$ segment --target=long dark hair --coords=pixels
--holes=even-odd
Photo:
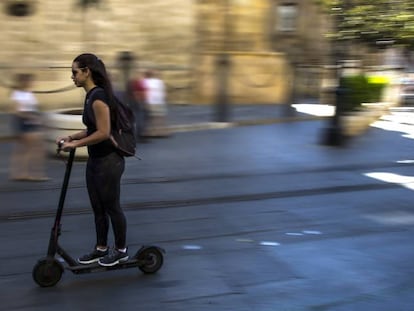
[[[81,54],[74,59],[73,62],[76,62],[81,70],[88,68],[91,72],[93,82],[99,87],[103,88],[108,98],[109,102],[107,103],[109,106],[111,111],[115,111],[117,110],[115,98],[111,81],[107,73],[105,65],[102,60],[95,55],[91,53],[85,53]],[[111,113],[111,118],[113,117]]]

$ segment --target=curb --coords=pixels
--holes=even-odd
[[[249,126],[264,125],[271,124],[284,123],[305,121],[322,120],[328,117],[310,116],[303,116],[295,117],[272,118],[266,119],[244,120],[235,121],[231,122],[204,122],[189,124],[169,125],[168,129],[170,133],[179,133],[195,131],[210,130],[232,128],[236,127]],[[0,142],[6,142],[13,141],[16,137],[12,134],[7,134],[9,135],[0,136]]]
[[[204,130],[222,129],[236,127],[247,126],[251,126],[271,124],[284,123],[294,122],[307,121],[322,120],[328,117],[310,116],[304,117],[295,117],[273,118],[268,119],[248,120],[244,120],[229,122],[206,122],[190,124],[178,125],[173,125],[167,126],[171,133],[175,133],[184,132]]]

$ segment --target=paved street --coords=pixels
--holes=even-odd
[[[401,112],[386,117],[367,132],[342,149],[320,145],[321,134],[326,124],[325,120],[302,121],[220,129],[183,132],[139,146],[139,154],[144,160],[128,159],[122,187],[122,199],[128,218],[130,252],[147,243],[158,245],[166,249],[165,264],[157,274],[146,276],[136,269],[76,276],[66,271],[56,287],[39,289],[32,280],[31,271],[37,260],[45,254],[65,164],[60,159],[49,159],[48,170],[53,179],[44,183],[14,183],[7,180],[7,161],[11,142],[3,142],[0,150],[1,242],[4,251],[0,257],[0,278],[2,305],[5,310],[97,310],[101,308],[112,310],[150,309],[155,310],[288,310],[327,310],[331,311],[356,310],[414,310],[414,249],[411,244],[414,228],[413,196],[414,164],[412,114]],[[72,174],[60,244],[75,257],[88,250],[93,243],[93,226],[83,179],[84,162],[76,162]]]

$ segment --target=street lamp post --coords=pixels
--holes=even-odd
[[[122,51],[121,53],[120,51],[118,58],[119,66],[122,72],[122,90],[123,97],[127,104],[130,105],[130,103],[128,99],[129,98],[127,95],[131,69],[134,58],[133,54],[129,51]]]
[[[342,65],[337,61],[335,68],[336,72],[335,77],[336,75],[337,85],[333,91],[334,92],[333,97],[334,98],[335,110],[334,114],[331,118],[325,134],[324,141],[325,145],[336,146],[342,146],[344,143],[343,129],[341,120],[342,110],[345,103],[344,103],[346,92],[341,82],[342,81],[341,77]]]
[[[216,61],[217,74],[216,83],[216,91],[215,114],[214,119],[218,122],[227,122],[229,118],[229,105],[228,86],[229,74],[231,63],[230,56],[228,52],[228,42],[230,39],[230,18],[229,13],[230,5],[229,0],[224,0],[222,8],[224,12],[223,17],[224,21],[223,22],[223,35],[221,51],[218,53]]]
[[[291,71],[290,86],[290,92],[288,96],[288,100],[284,106],[284,117],[294,117],[295,111],[293,105],[297,103],[298,97],[297,85],[298,81],[299,67],[300,62],[301,54],[299,46],[297,42],[288,47],[288,60]]]
[[[228,83],[228,79],[230,63],[230,56],[226,53],[220,53],[217,58],[216,62],[217,70],[217,95],[216,99],[215,120],[218,122],[227,122],[229,118],[229,108]]]
[[[333,91],[335,108],[334,114],[330,120],[328,126],[325,130],[325,134],[323,138],[323,143],[327,145],[336,146],[343,146],[345,142],[345,138],[343,131],[341,116],[342,116],[346,98],[346,91],[343,85],[342,72],[343,60],[346,55],[345,51],[347,47],[343,45],[341,38],[332,41],[333,47],[333,56],[335,63],[335,77],[337,85]],[[339,33],[343,17],[343,9],[338,7],[335,17],[336,32]],[[347,7],[347,2],[345,2],[345,7]]]

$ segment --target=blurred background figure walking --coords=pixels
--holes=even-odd
[[[44,139],[42,129],[42,120],[38,105],[38,102],[32,91],[30,91],[34,77],[32,74],[26,73],[16,74],[15,87],[11,93],[10,98],[13,104],[13,128],[16,135],[16,141],[11,155],[9,176],[10,180],[23,181],[44,181],[49,180],[45,173],[45,162],[46,156]]]
[[[147,90],[145,84],[143,73],[141,71],[137,71],[137,72],[129,82],[128,87],[128,95],[130,99],[130,105],[133,110],[135,114],[136,126],[136,136],[137,142],[147,142],[147,138],[145,136],[149,115],[146,96],[147,96]]]
[[[147,125],[147,130],[145,135],[151,137],[164,137],[168,136],[167,119],[167,113],[166,94],[165,85],[163,81],[159,76],[157,72],[151,70],[147,70],[145,74],[144,82],[146,91],[146,100],[148,109],[149,117],[149,121]]]

